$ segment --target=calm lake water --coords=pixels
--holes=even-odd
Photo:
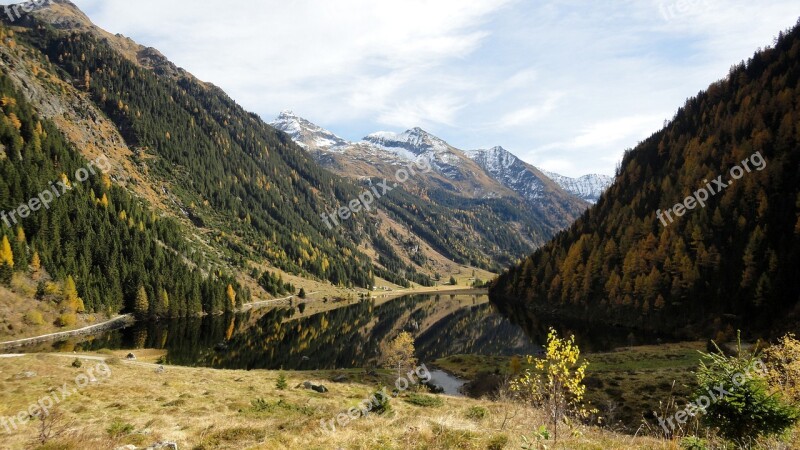
[[[500,314],[484,295],[413,295],[386,301],[367,300],[323,312],[302,314],[297,306],[210,317],[143,323],[93,336],[74,338],[50,344],[19,349],[23,352],[44,351],[92,351],[104,348],[131,350],[146,348],[167,349],[167,364],[235,369],[271,369],[304,370],[371,367],[378,364],[382,346],[402,331],[408,331],[414,336],[419,362],[428,364],[438,358],[457,354],[510,355],[536,354],[546,338],[547,327],[554,326],[562,333],[575,333],[581,349],[597,351],[652,340],[652,336],[635,336],[626,330],[543,322],[540,328],[524,331]]]

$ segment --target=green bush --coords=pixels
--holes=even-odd
[[[481,406],[472,406],[466,413],[466,417],[470,419],[477,420],[481,420],[485,418],[488,414],[488,410]]]
[[[392,409],[390,402],[390,396],[385,393],[385,390],[381,389],[373,393],[371,399],[373,406],[371,412],[379,415],[391,413]]]
[[[107,429],[106,431],[110,437],[115,439],[123,436],[131,434],[136,428],[131,424],[126,422],[119,418],[115,418]]]
[[[314,408],[307,406],[301,406],[287,402],[281,399],[274,403],[272,403],[262,398],[258,398],[251,401],[251,412],[260,413],[268,412],[271,413],[280,410],[297,412],[304,415],[309,416],[314,415]]]
[[[709,446],[708,442],[704,439],[699,438],[694,436],[686,436],[681,441],[681,449],[688,450],[708,450]]]
[[[411,393],[405,400],[407,402],[414,405],[422,407],[438,407],[443,406],[444,402],[441,398],[428,395],[418,394]]]
[[[763,363],[754,355],[743,354],[739,345],[738,356],[727,357],[717,346],[717,353],[705,353],[697,374],[699,388],[696,397],[708,396],[710,392],[716,392],[719,385],[729,392],[710,402],[702,418],[706,425],[717,428],[723,437],[740,445],[762,436],[781,434],[795,424],[800,418],[800,411],[784,399],[779,393],[770,391],[765,375],[756,368]]]

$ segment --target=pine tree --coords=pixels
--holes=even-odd
[[[167,291],[163,288],[160,293],[158,312],[159,316],[165,316],[169,314],[169,297]]]
[[[286,376],[282,373],[280,373],[277,380],[276,385],[276,389],[281,390],[285,390],[288,386],[288,384]]]
[[[134,311],[136,315],[141,316],[147,316],[149,313],[149,302],[148,298],[147,293],[144,286],[140,286],[137,292],[134,305]]]

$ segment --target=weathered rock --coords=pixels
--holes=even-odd
[[[129,353],[126,357],[127,360],[136,360],[136,358],[134,354],[133,353]]]
[[[145,450],[178,450],[178,446],[177,443],[173,442],[161,442],[154,444],[151,446],[146,448]]]
[[[324,393],[328,392],[328,389],[323,385],[314,385],[310,388],[313,390],[319,393]]]
[[[37,373],[32,371],[27,371],[17,374],[14,378],[17,380],[28,379],[33,378],[37,376]]]
[[[348,380],[348,376],[343,374],[337,376],[332,379],[333,382],[337,382],[337,383],[346,381]]]

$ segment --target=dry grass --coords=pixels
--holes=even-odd
[[[0,342],[8,341],[85,327],[108,319],[106,314],[78,314],[76,325],[63,328],[55,325],[56,320],[61,314],[61,308],[56,304],[61,294],[61,283],[52,283],[46,274],[39,278],[47,283],[49,295],[40,300],[35,299],[37,287],[37,281],[28,276],[17,273],[14,277],[10,288],[0,287]],[[39,320],[32,320],[31,312],[39,316]]]
[[[345,409],[356,405],[375,390],[375,384],[329,382],[334,372],[286,372],[290,388],[279,392],[275,387],[278,371],[235,371],[195,368],[167,367],[165,373],[156,373],[155,366],[140,362],[130,363],[118,360],[110,366],[112,374],[70,396],[61,403],[60,409],[69,425],[67,433],[54,441],[59,449],[110,448],[128,444],[147,445],[160,440],[177,441],[181,448],[208,449],[296,449],[455,449],[520,448],[522,434],[529,434],[545,421],[536,411],[519,410],[511,404],[442,396],[445,405],[433,408],[416,406],[403,401],[392,401],[392,416],[371,416],[356,420],[332,434],[320,431],[320,420],[330,420]],[[0,377],[3,387],[0,397],[0,416],[14,415],[64,383],[74,387],[74,378],[100,362],[86,359],[79,370],[71,366],[74,355],[30,355],[22,358],[0,358]],[[588,449],[677,448],[674,443],[644,438],[634,438],[591,427],[578,427],[577,433],[552,448]],[[16,449],[37,448],[30,443],[37,433],[35,424],[28,424],[3,439],[3,448]],[[324,383],[331,391],[324,394],[294,387],[306,380]],[[470,409],[480,405],[489,411],[483,419],[470,419]],[[251,401],[262,397],[272,407],[262,410],[253,409]],[[17,379],[16,375],[25,371],[37,372],[33,379]],[[361,371],[350,371],[351,379],[359,379]]]

